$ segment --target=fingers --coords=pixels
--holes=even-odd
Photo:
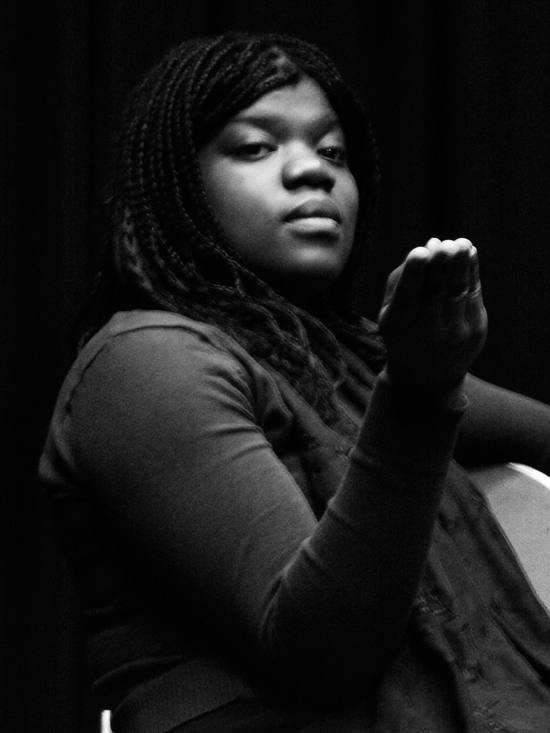
[[[470,263],[469,256],[473,246],[468,239],[446,240],[442,241],[433,238],[427,243],[426,248],[430,254],[430,279],[428,285],[435,291],[443,292],[450,297],[458,296],[469,289],[470,281]]]
[[[469,239],[442,240],[431,238],[424,247],[417,247],[411,251],[401,266],[390,275],[379,320],[381,326],[390,327],[395,324],[404,325],[409,322],[421,311],[435,323],[455,321],[475,316],[476,301],[481,297],[477,251]]]
[[[471,298],[477,297],[481,297],[481,286],[479,270],[479,261],[476,247],[472,247],[470,254],[469,288],[469,294]]]
[[[481,284],[479,272],[479,262],[476,248],[474,246],[470,255],[470,275],[468,295],[466,302],[466,317],[473,327],[483,330],[487,329],[487,316],[483,301]]]
[[[477,262],[477,255],[474,259],[472,253],[476,251],[469,239],[462,238],[442,241],[434,238],[427,243],[426,247],[431,256],[427,281],[427,292],[431,293],[432,307],[440,310],[441,316],[446,321],[464,318],[467,309],[470,290],[475,280],[475,276],[472,272],[473,261]]]
[[[405,323],[416,314],[421,301],[425,282],[425,272],[430,256],[425,247],[417,247],[410,252],[402,265],[390,275],[379,319],[382,325],[390,327],[394,323]]]
[[[470,285],[470,273],[471,263],[470,256],[473,249],[473,245],[469,240],[463,239],[459,239],[454,242],[456,252],[453,257],[451,267],[448,284],[448,293],[451,298],[463,297],[464,292],[468,292]]]

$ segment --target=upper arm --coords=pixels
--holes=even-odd
[[[455,455],[460,462],[467,466],[484,465],[507,462],[522,462],[547,472],[550,468],[550,406],[468,375],[465,384],[465,392],[469,401],[469,407],[463,419],[459,434]]]
[[[286,564],[317,523],[293,479],[276,456],[256,421],[254,400],[244,368],[231,355],[192,335],[176,329],[147,329],[128,333],[109,341],[86,372],[74,396],[71,407],[83,470],[99,502],[111,515],[118,532],[179,600],[191,591],[211,609],[223,609],[222,616],[233,613],[241,624],[256,629],[273,587]]]

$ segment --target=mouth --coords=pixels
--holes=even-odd
[[[290,211],[285,217],[285,222],[302,222],[306,223],[309,219],[313,223],[323,224],[327,226],[341,223],[342,219],[339,209],[333,201],[329,199],[309,199]]]

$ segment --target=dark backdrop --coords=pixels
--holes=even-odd
[[[94,728],[79,645],[79,614],[64,565],[56,555],[33,477],[55,396],[72,356],[66,335],[93,271],[97,211],[112,162],[114,136],[126,93],[140,75],[164,50],[186,37],[232,29],[287,31],[318,43],[336,59],[370,107],[382,155],[383,190],[376,262],[368,271],[361,301],[366,313],[375,312],[385,275],[409,249],[431,237],[469,236],[479,248],[490,323],[490,338],[474,372],[485,378],[549,402],[550,312],[546,281],[550,265],[549,230],[550,106],[550,4],[543,0],[381,0],[377,2],[345,0],[238,0],[219,2],[211,0],[52,0],[30,6],[8,2],[0,4],[0,335],[2,455],[0,486],[0,728],[8,733],[85,733]]]

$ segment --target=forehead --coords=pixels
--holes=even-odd
[[[273,90],[261,97],[251,105],[234,116],[230,122],[266,123],[280,121],[295,121],[299,123],[330,125],[335,126],[339,124],[339,120],[324,91],[316,82],[308,77],[304,77],[295,84],[289,85]]]

